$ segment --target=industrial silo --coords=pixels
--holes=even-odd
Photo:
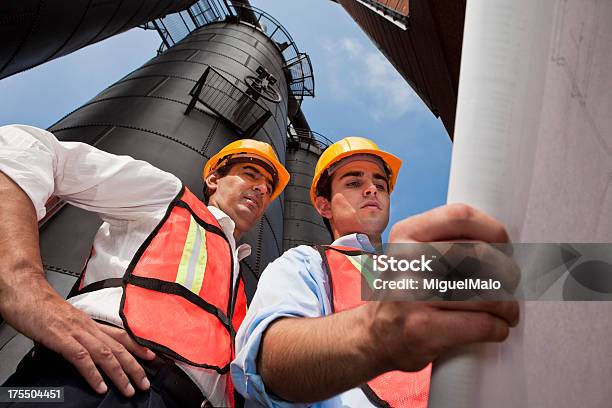
[[[202,170],[204,162],[227,143],[240,138],[250,137],[270,143],[283,163],[285,159],[289,105],[298,106],[305,90],[298,85],[304,81],[295,73],[311,71],[298,65],[311,62],[298,51],[290,36],[278,22],[262,11],[246,5],[240,7],[266,23],[265,30],[241,19],[235,6],[210,12],[209,2],[198,2],[186,15],[177,15],[185,23],[184,27],[176,27],[177,14],[153,22],[165,43],[157,56],[103,91],[91,100],[54,124],[50,129],[60,140],[85,142],[112,153],[131,156],[148,162],[179,177],[190,190],[202,198]],[[40,229],[41,254],[48,279],[62,295],[66,295],[82,268],[89,253],[92,240],[101,221],[95,215],[53,200],[48,204],[49,214]],[[283,196],[271,204],[261,222],[241,240],[252,245],[252,254],[242,262],[248,295],[254,291],[256,278],[266,265],[281,254],[283,249]],[[3,363],[0,372],[0,382],[7,378],[31,344],[4,324],[0,331],[0,357]]]
[[[332,240],[322,218],[311,203],[309,193],[316,164],[321,154],[331,143],[327,138],[306,128],[295,128],[296,122],[288,130],[288,138],[286,160],[285,166],[291,174],[291,180],[285,190],[284,234],[283,245],[284,251],[299,245],[329,244]]]
[[[2,43],[0,50],[0,79],[68,54],[81,48],[113,36],[170,13],[174,13],[189,7],[196,0],[162,0],[158,1],[124,0],[111,1],[101,0],[90,1],[68,0],[55,1],[33,0],[0,2],[0,36]]]

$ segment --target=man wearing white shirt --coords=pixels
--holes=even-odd
[[[230,367],[236,388],[254,406],[338,408],[382,406],[419,408],[427,405],[431,362],[449,347],[476,342],[502,341],[518,320],[518,305],[514,302],[364,302],[360,301],[359,270],[346,260],[351,253],[374,253],[389,220],[390,193],[393,189],[401,163],[397,157],[380,150],[370,139],[348,137],[330,146],[319,159],[311,187],[311,201],[326,221],[334,239],[331,247],[317,249],[307,246],[290,249],[266,268],[259,281],[257,291],[237,336],[237,356]],[[392,227],[389,242],[420,242],[466,240],[505,243],[508,239],[504,226],[486,214],[465,205],[455,204],[441,207],[399,222]]]
[[[269,144],[248,139],[232,142],[208,161],[203,173],[207,203],[203,203],[184,187],[178,178],[145,162],[104,152],[83,143],[60,142],[49,132],[28,125],[0,126],[0,212],[2,219],[0,226],[0,312],[8,324],[45,347],[26,357],[6,384],[13,386],[66,386],[65,402],[81,406],[125,403],[125,395],[137,406],[169,406],[200,405],[203,399],[214,406],[234,405],[232,387],[227,374],[233,351],[233,337],[246,309],[243,284],[239,274],[239,261],[249,255],[250,247],[246,244],[235,246],[240,237],[257,223],[270,203],[281,193],[290,178]],[[39,251],[37,220],[45,216],[45,203],[52,194],[69,203],[98,214],[104,222],[95,236],[92,252],[76,295],[67,302],[56,293],[45,279]]]

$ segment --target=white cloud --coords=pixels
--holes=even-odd
[[[351,54],[355,56],[359,56],[360,53],[363,52],[363,46],[354,39],[350,38],[343,38],[340,43],[342,48],[347,51]]]
[[[400,75],[386,58],[377,50],[371,50],[356,39],[345,37],[334,43],[322,44],[327,56],[326,60],[331,80],[330,87],[334,97],[344,102],[361,103],[372,115],[375,120],[397,119],[407,113],[422,110],[424,105],[408,84]]]

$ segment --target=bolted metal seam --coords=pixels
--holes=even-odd
[[[76,125],[68,126],[56,129],[51,132],[60,132],[65,130],[88,127],[95,127],[114,126],[118,128],[123,128],[141,131],[153,134],[167,139],[175,142],[197,153],[208,160],[210,157],[200,151],[196,148],[180,140],[170,136],[148,129],[138,127],[134,126],[117,124],[105,123],[87,123],[89,124]]]

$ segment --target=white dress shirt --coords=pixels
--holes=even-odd
[[[83,143],[73,142],[59,142],[50,132],[34,127],[22,125],[0,126],[0,170],[17,183],[33,202],[39,220],[45,216],[45,203],[52,194],[75,206],[97,213],[104,222],[96,233],[93,243],[94,253],[87,266],[83,285],[109,278],[121,278],[137,250],[162,219],[170,203],[179,192],[182,184],[178,178],[147,163],[127,156],[117,156]],[[122,289],[116,287],[83,294],[70,299],[72,304],[92,317],[122,327],[119,311]],[[226,377],[208,369],[193,367],[181,362],[177,362],[215,406],[226,405],[225,398]],[[234,259],[234,285],[239,271],[239,261],[250,255],[250,245],[244,244],[237,248],[233,235],[235,225],[232,219],[217,207],[207,207],[218,221],[229,241]]]

